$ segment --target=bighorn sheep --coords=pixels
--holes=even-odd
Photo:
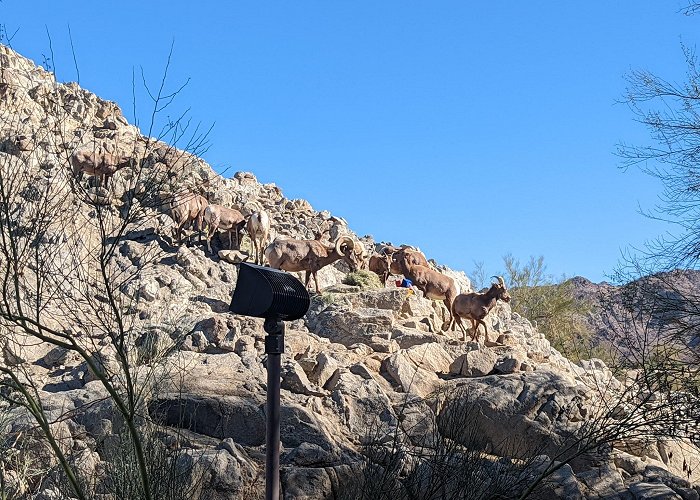
[[[423,265],[416,265],[409,262],[406,269],[404,275],[413,282],[413,284],[423,292],[425,297],[434,300],[443,300],[448,310],[449,320],[443,324],[442,331],[445,331],[444,324],[448,325],[448,330],[452,325],[453,321],[452,316],[452,306],[453,302],[460,292],[452,278],[428,267]]]
[[[358,265],[358,269],[363,270],[368,269],[368,255],[364,244],[357,240],[355,240],[356,250],[357,248],[356,254],[359,261]]]
[[[407,245],[396,247],[386,243],[379,251],[370,257],[368,267],[370,271],[378,275],[385,285],[390,274],[400,274],[407,275],[409,265],[421,265],[429,268],[427,260],[423,254],[415,248]]]
[[[272,268],[295,272],[306,271],[305,285],[308,287],[311,275],[314,279],[317,293],[320,293],[318,281],[316,273],[322,268],[340,259],[344,260],[352,271],[356,271],[360,260],[354,240],[347,236],[341,236],[330,247],[318,240],[276,239],[266,247],[264,254]]]
[[[391,259],[391,254],[384,253],[383,255],[381,252],[372,255],[369,260],[368,267],[369,271],[374,273],[378,275],[382,282],[385,286],[390,273]]]
[[[179,245],[182,241],[182,232],[184,228],[195,222],[195,228],[199,233],[199,239],[201,240],[203,229],[203,221],[205,210],[209,204],[206,198],[200,195],[191,193],[177,193],[170,199],[168,203],[171,215],[177,226],[177,242]]]
[[[483,325],[485,332],[485,343],[488,343],[488,330],[486,324],[483,320],[488,313],[496,304],[499,299],[509,303],[511,298],[507,290],[503,277],[499,276],[493,276],[498,280],[484,293],[479,293],[475,292],[458,295],[454,301],[452,309],[453,319],[463,332],[465,342],[467,333],[460,319],[465,318],[470,320],[473,329],[472,340],[478,341],[479,334],[478,329],[479,325]]]
[[[407,277],[409,270],[408,272],[410,266],[422,266],[430,268],[426,258],[422,252],[414,247],[405,245],[403,245],[392,254],[390,272],[393,274],[402,274]]]
[[[255,212],[249,217],[246,228],[252,242],[255,259],[256,264],[262,265],[264,260],[264,249],[269,236],[271,224],[270,223],[270,218],[267,212],[263,210]]]
[[[73,174],[80,180],[84,172],[99,178],[100,185],[108,189],[109,180],[114,173],[125,167],[134,165],[134,160],[126,156],[118,156],[114,154],[99,150],[89,149],[78,149],[70,156],[70,162],[73,168]]]
[[[232,233],[236,234],[236,249],[240,244],[241,231],[246,224],[246,220],[240,211],[214,204],[209,204],[204,211],[204,219],[208,227],[207,238],[208,251],[212,254],[211,240],[218,229],[221,229],[227,232],[229,236],[229,248],[232,248]]]

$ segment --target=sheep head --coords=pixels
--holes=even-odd
[[[336,251],[348,265],[352,272],[356,271],[359,267],[362,261],[362,256],[364,252],[363,248],[350,237],[346,236],[341,236],[336,241],[334,246]],[[360,246],[359,251],[358,250],[357,246]]]
[[[360,269],[366,269],[368,262],[369,257],[366,250],[365,246],[359,240],[354,240],[354,248],[353,250],[359,262],[358,265]]]
[[[497,299],[508,303],[512,299],[506,287],[504,279],[502,276],[492,276],[498,281],[492,284],[492,288],[496,287],[496,295]]]

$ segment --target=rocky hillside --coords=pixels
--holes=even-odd
[[[621,312],[627,310],[639,311],[644,310],[649,313],[648,323],[660,331],[660,341],[676,344],[683,349],[696,349],[700,342],[700,334],[697,327],[700,326],[700,313],[697,309],[697,305],[700,301],[700,271],[690,270],[677,270],[656,274],[638,279],[623,286],[614,286],[608,283],[595,284],[581,277],[570,279],[571,291],[575,298],[591,305],[591,313],[580,320],[586,324],[589,331],[594,332],[599,342],[608,344],[615,341],[619,334],[619,319],[630,315]],[[628,327],[627,334],[631,333]]]
[[[31,412],[15,402],[16,384],[31,382],[60,447],[81,478],[89,480],[95,498],[115,498],[113,472],[125,429],[104,379],[123,383],[126,365],[133,372],[133,383],[142,384],[143,420],[155,422],[158,439],[190,466],[187,488],[194,486],[201,498],[255,498],[261,492],[265,433],[264,334],[261,321],[229,314],[228,308],[238,271],[226,250],[210,256],[202,244],[173,245],[169,212],[143,195],[152,186],[133,172],[153,175],[163,193],[177,186],[247,214],[262,207],[271,213],[275,234],[311,238],[319,227],[327,228],[331,238],[348,233],[373,250],[372,238],[357,238],[343,218],[315,210],[304,200],[287,200],[278,186],[259,183],[252,173],[238,173],[228,180],[218,175],[201,159],[169,146],[165,140],[148,138],[125,120],[118,106],[71,84],[58,84],[50,74],[6,47],[0,47],[0,189],[13,204],[4,217],[3,234],[23,242],[39,221],[47,227],[28,247],[40,256],[16,272],[4,252],[1,268],[21,285],[18,293],[5,289],[3,297],[34,304],[63,344],[52,344],[21,327],[10,301],[0,307],[0,369],[4,368],[0,436],[10,459],[0,459],[5,488],[31,499],[69,498],[71,494],[57,485],[56,472],[31,475],[18,465],[47,455]],[[307,316],[288,325],[282,382],[282,486],[284,499],[359,498],[381,498],[375,489],[378,470],[390,472],[394,497],[403,498],[414,487],[414,498],[488,498],[496,493],[516,496],[539,477],[546,477],[532,493],[540,498],[699,498],[696,470],[700,470],[700,453],[691,440],[693,430],[671,437],[658,432],[651,416],[663,410],[662,398],[638,400],[634,376],[618,380],[599,359],[575,364],[558,353],[532,324],[501,302],[486,318],[493,345],[462,341],[459,333],[434,331],[444,312],[442,306],[402,288],[362,289],[340,283],[348,269],[340,262],[319,272],[322,294],[315,296]],[[127,167],[115,173],[108,190],[87,178],[76,184],[69,159],[74,150],[96,142],[106,151],[135,158],[140,170]],[[45,192],[59,192],[51,220],[31,218],[45,206]],[[39,275],[50,269],[47,288],[63,292],[40,301]],[[448,444],[452,474],[442,477],[436,466]],[[620,432],[593,449],[585,444],[608,429]],[[439,491],[454,485],[454,496],[425,496],[441,476]],[[27,182],[9,193],[8,183],[18,171]],[[459,280],[463,292],[470,287],[464,274],[441,268]],[[121,230],[104,239],[105,227],[104,220]],[[123,336],[113,334],[113,317],[119,317]],[[112,289],[100,281],[104,276],[121,281]],[[114,244],[116,251],[105,256],[99,249]],[[480,471],[477,482],[467,483],[474,469]]]

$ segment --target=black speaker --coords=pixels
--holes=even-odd
[[[290,274],[280,270],[244,263],[240,263],[238,278],[229,309],[233,313],[242,315],[286,321],[297,320],[305,315],[310,305],[310,296],[304,285],[300,281]]]

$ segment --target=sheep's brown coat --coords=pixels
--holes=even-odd
[[[118,170],[133,165],[133,161],[130,157],[124,156],[119,156],[99,149],[95,150],[86,148],[77,150],[70,156],[70,162],[73,168],[73,174],[80,180],[84,172],[97,177],[101,186],[108,189],[109,180]]]
[[[271,224],[270,223],[270,218],[267,212],[263,210],[255,212],[249,217],[246,228],[252,242],[255,259],[256,264],[262,265],[264,261],[264,250],[269,237]]]
[[[307,288],[312,275],[314,279],[317,293],[320,292],[316,273],[322,268],[338,260],[343,259],[353,272],[358,269],[362,257],[362,250],[357,251],[356,244],[352,238],[344,236],[337,239],[332,246],[327,246],[319,240],[277,239],[265,248],[265,256],[272,268],[293,272],[306,271],[305,284]]]
[[[469,319],[472,326],[472,341],[476,340],[478,342],[479,335],[478,330],[479,325],[483,325],[485,333],[485,343],[488,343],[488,330],[486,324],[483,320],[489,312],[496,304],[499,299],[509,303],[511,298],[506,288],[505,283],[502,277],[497,277],[499,283],[495,283],[484,293],[479,293],[475,292],[458,295],[453,303],[453,321],[458,324],[464,335],[464,340],[466,341],[467,332],[462,323],[461,318]]]
[[[205,210],[208,205],[207,199],[200,195],[191,193],[176,193],[169,201],[170,214],[176,224],[176,240],[179,245],[182,241],[182,233],[183,229],[196,221],[195,228],[199,233],[201,239],[203,228],[203,219]]]
[[[452,303],[459,293],[456,284],[452,278],[428,267],[423,265],[413,265],[409,264],[404,275],[413,282],[413,284],[423,292],[425,297],[434,300],[443,300],[448,312],[448,319],[445,323],[449,328],[442,327],[443,331],[449,329],[453,322],[452,315]]]
[[[239,248],[240,242],[241,232],[247,222],[240,211],[214,204],[209,204],[204,211],[204,220],[208,226],[207,237],[207,244],[209,253],[212,253],[211,240],[218,229],[220,229],[228,233],[229,237],[229,249],[233,248],[233,235],[235,232],[236,240],[236,248]]]

